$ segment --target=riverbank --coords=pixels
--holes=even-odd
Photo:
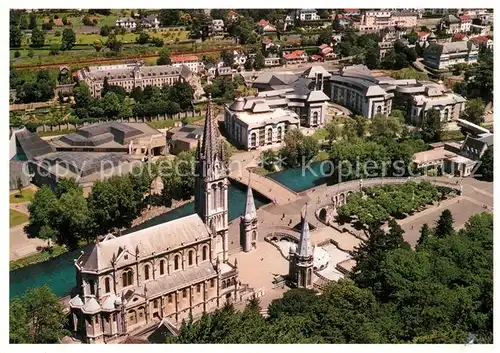
[[[68,252],[67,247],[63,246],[56,245],[47,250],[44,250],[38,253],[30,255],[26,257],[12,261],[10,261],[9,266],[9,271],[11,271],[22,268],[27,266],[36,264],[53,259],[58,256]]]

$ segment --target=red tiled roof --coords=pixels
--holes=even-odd
[[[54,24],[57,26],[64,26],[64,24],[61,18],[56,19],[54,20]]]
[[[463,21],[467,21],[471,20],[470,17],[471,16],[464,15],[462,16],[460,16],[460,20]]]
[[[264,27],[270,24],[269,23],[267,20],[263,19],[261,19],[258,23],[258,25]]]
[[[478,37],[474,37],[469,40],[484,42],[486,42],[490,39],[488,37],[484,36],[476,36]]]
[[[465,36],[465,34],[461,33],[455,33],[453,36],[453,38],[459,39],[463,39]]]
[[[267,26],[263,26],[265,27],[263,28],[265,32],[272,32],[276,31],[276,28],[274,26],[270,25],[265,25]]]
[[[321,51],[323,55],[326,55],[334,51],[333,50],[333,49],[329,47],[327,47],[321,50]]]
[[[286,59],[293,59],[301,57],[304,53],[304,50],[295,50],[290,53],[283,56]]]
[[[326,44],[321,44],[323,45],[319,46],[319,49],[322,50],[328,47],[328,45]]]
[[[233,10],[229,10],[228,14],[234,16],[240,16],[238,13]]]
[[[179,55],[181,56],[177,56],[171,57],[172,64],[173,63],[178,63],[190,61],[199,61],[199,58],[195,55]]]
[[[320,60],[323,58],[319,55],[315,54],[311,56],[311,59],[314,60]]]
[[[425,32],[418,32],[417,35],[419,38],[425,37],[426,36],[430,34],[431,33]]]

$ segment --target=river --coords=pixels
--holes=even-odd
[[[10,271],[10,298],[21,295],[29,288],[38,287],[47,284],[56,295],[61,297],[67,295],[75,283],[75,274],[74,261],[84,249],[78,249],[59,256],[52,260]],[[268,176],[295,191],[300,192],[326,182],[325,178],[319,176],[320,164],[315,162],[312,166],[313,173],[308,170],[303,174],[301,168],[287,170],[271,174]],[[189,215],[194,213],[194,203],[191,202],[124,231],[123,234],[142,229]],[[229,221],[239,217],[244,211],[246,196],[246,188],[238,185],[231,185],[228,191],[229,215]],[[257,208],[270,202],[265,198],[254,191],[255,204]]]

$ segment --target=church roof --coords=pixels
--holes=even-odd
[[[310,238],[309,225],[307,218],[307,204],[306,208],[302,216],[302,226],[297,253],[299,257],[305,258],[309,257],[313,255],[313,251]]]
[[[69,302],[70,307],[79,308],[81,308],[84,304],[79,295],[74,296]]]
[[[249,221],[257,217],[253,194],[251,186],[249,185],[247,189],[247,194],[245,212],[244,217],[246,221]]]
[[[306,78],[314,79],[315,78],[317,73],[321,73],[325,79],[326,78],[331,77],[331,75],[323,66],[319,65],[314,65],[310,67],[310,68],[303,72],[302,76]]]
[[[89,314],[94,314],[100,311],[101,309],[101,307],[97,301],[94,297],[92,297],[88,299],[82,309],[83,312]]]
[[[77,264],[82,267],[82,270],[93,271],[100,271],[112,267],[113,261],[119,261],[119,263],[124,265],[135,262],[135,253],[143,257],[149,256],[153,253],[157,253],[201,240],[210,237],[209,230],[197,214],[193,214],[182,218],[150,227],[122,236],[95,244],[90,252],[85,253],[77,260]],[[126,259],[121,255],[125,253],[132,254]]]
[[[115,302],[117,301],[118,297],[114,294],[110,294],[104,301],[102,305],[102,309],[105,310],[111,310],[109,311],[115,310]]]

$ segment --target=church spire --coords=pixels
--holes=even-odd
[[[310,258],[313,254],[310,237],[309,230],[309,225],[307,219],[307,205],[306,203],[305,210],[302,215],[302,225],[299,243],[299,246],[297,250],[297,255],[301,258]]]
[[[201,149],[201,153],[204,159],[207,161],[213,162],[217,156],[222,160],[222,155],[219,141],[219,137],[217,131],[214,120],[212,102],[210,94],[209,96],[205,120],[203,139],[203,141]]]
[[[247,194],[245,211],[244,216],[245,220],[248,221],[252,220],[257,217],[257,216],[254,199],[252,190],[251,185],[251,180],[249,180],[249,182],[247,190]]]

